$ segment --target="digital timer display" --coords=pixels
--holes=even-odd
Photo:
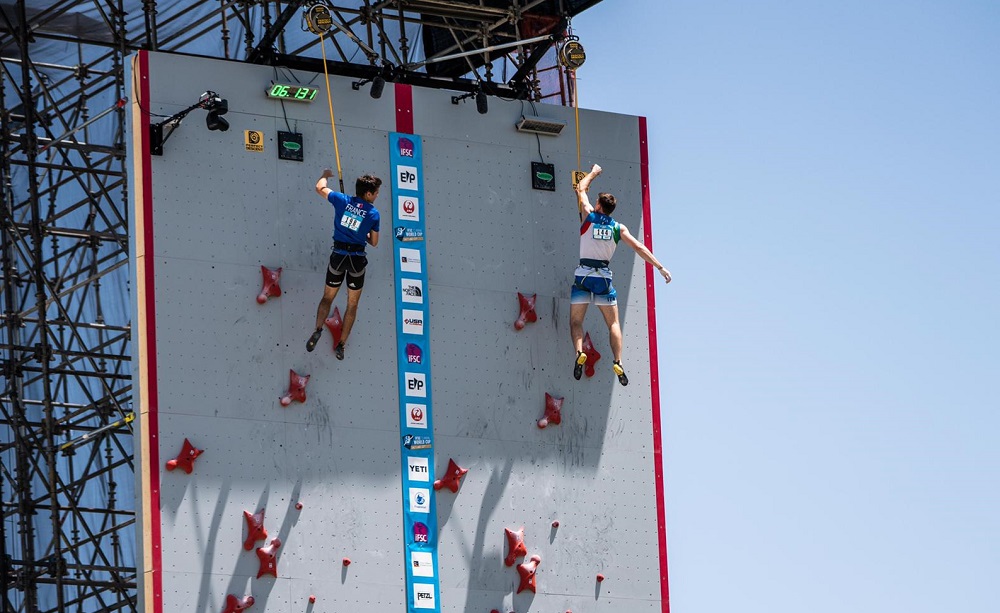
[[[304,102],[311,102],[316,96],[319,90],[315,87],[300,85],[274,84],[266,90],[267,97],[274,99]]]

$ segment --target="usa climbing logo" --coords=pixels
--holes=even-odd
[[[409,138],[401,137],[398,141],[398,148],[400,156],[405,157],[414,157],[414,146],[413,142]]]
[[[422,350],[416,343],[408,343],[405,348],[407,359],[407,363],[412,364],[422,364]]]

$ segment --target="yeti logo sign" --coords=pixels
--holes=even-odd
[[[426,388],[426,379],[424,373],[415,373],[407,372],[405,374],[406,388],[405,392],[406,396],[415,397],[426,397],[427,393]]]
[[[429,462],[428,458],[412,457],[408,457],[408,469],[409,479],[412,481],[429,482]]]
[[[418,191],[418,181],[417,168],[412,166],[399,166],[397,169],[397,188],[403,190]]]
[[[414,602],[414,608],[423,609],[436,609],[434,593],[434,586],[431,584],[413,584]]]
[[[400,138],[398,142],[398,148],[400,156],[410,158],[414,157],[414,147],[413,143],[410,139],[406,138]]]

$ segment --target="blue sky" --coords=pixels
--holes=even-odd
[[[994,612],[1000,571],[1000,402],[997,394],[1000,286],[1000,3],[983,1],[671,1],[607,0],[574,19],[573,26],[589,56],[579,75],[582,106],[649,117],[655,253],[676,278],[657,292],[664,416],[668,539],[672,609],[675,613]]]

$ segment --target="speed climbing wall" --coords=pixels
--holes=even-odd
[[[323,75],[142,51],[131,62],[133,317],[138,411],[142,611],[551,612],[668,612],[666,554],[651,270],[624,245],[613,260],[630,384],[622,388],[613,374],[605,324],[594,308],[585,322],[596,352],[582,381],[574,381],[568,325],[570,281],[577,257],[579,223],[570,174],[577,165],[572,109],[542,105],[536,114],[569,124],[559,137],[516,132],[517,119],[535,114],[529,104],[490,98],[488,114],[478,114],[474,102],[452,104],[450,92],[389,84],[377,101],[342,78],[330,77],[346,192],[353,193],[354,177],[370,172],[382,177],[380,243],[369,251],[369,266],[359,313],[343,362],[335,358],[329,329],[314,353],[306,352],[329,254],[333,210],[313,189],[323,167],[337,168]],[[598,162],[606,169],[592,189],[614,191],[620,203],[615,217],[650,245],[645,123],[642,118],[581,110],[583,166]],[[207,89],[229,100],[228,132],[206,130],[203,110],[194,110],[166,140],[162,157],[149,154],[149,125],[192,104]],[[313,101],[278,102],[263,95],[274,83],[320,87]],[[531,161],[554,164],[554,192],[531,189]],[[302,162],[278,159],[279,131],[300,133]],[[334,304],[344,313],[344,291]]]

